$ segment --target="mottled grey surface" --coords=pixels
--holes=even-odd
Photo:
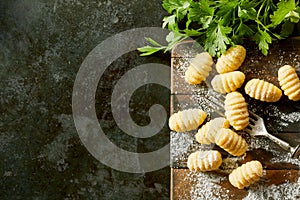
[[[76,74],[82,62],[89,52],[102,41],[116,33],[138,27],[155,26],[160,26],[162,18],[166,14],[161,7],[161,1],[117,0],[50,0],[0,0],[0,96],[0,199],[169,199],[169,167],[154,172],[143,174],[130,174],[116,171],[102,164],[91,156],[82,144],[74,127],[71,103],[72,89]],[[135,152],[148,152],[160,148],[169,142],[169,131],[166,126],[158,135],[148,139],[137,139],[123,133],[116,125],[111,114],[110,103],[110,97],[115,83],[128,70],[142,63],[155,62],[169,64],[169,55],[159,55],[155,57],[141,58],[136,51],[123,56],[112,64],[108,69],[98,85],[96,107],[99,121],[108,137],[117,145],[127,150]],[[148,85],[138,90],[131,103],[131,113],[134,120],[141,125],[147,125],[149,119],[146,114],[149,107],[155,103],[163,104],[169,110],[169,90],[155,85]]]

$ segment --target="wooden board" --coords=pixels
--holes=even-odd
[[[257,183],[249,189],[245,189],[241,190],[234,187],[229,183],[228,178],[228,173],[222,172],[214,172],[214,175],[218,176],[222,178],[222,180],[218,182],[213,181],[208,178],[207,181],[211,181],[211,183],[207,185],[211,187],[211,191],[208,191],[208,188],[203,188],[203,192],[201,194],[201,184],[197,186],[197,180],[194,173],[192,173],[187,169],[171,169],[172,182],[171,185],[172,190],[171,195],[171,199],[182,200],[188,200],[195,199],[199,200],[214,199],[221,199],[223,200],[228,199],[232,199],[237,200],[245,198],[249,192],[255,192],[255,189],[258,188],[262,191],[261,187],[267,188],[273,186],[273,188],[280,187],[280,185],[288,187],[287,180],[292,184],[296,182],[299,176],[299,170],[266,170],[264,175],[262,179]],[[300,193],[298,190],[298,194],[285,194],[283,192],[279,198],[272,198],[275,199],[291,199],[289,198],[283,198],[291,195],[296,198],[290,200],[300,199]],[[257,200],[262,200],[263,198]]]
[[[198,144],[194,139],[195,131],[184,133],[179,133],[171,132],[171,199],[212,199],[209,195],[214,194],[220,199],[242,199],[247,196],[249,191],[255,190],[256,185],[249,189],[239,190],[230,185],[228,178],[228,173],[233,169],[242,164],[252,160],[259,160],[264,166],[265,174],[258,186],[266,188],[275,184],[279,186],[288,182],[295,184],[298,180],[300,176],[300,161],[289,158],[290,155],[271,141],[265,138],[252,138],[247,135],[243,135],[247,141],[250,147],[246,155],[242,158],[237,159],[229,155],[224,151],[215,145],[207,146]],[[203,52],[203,49],[189,40],[180,44],[173,49],[171,61],[172,74],[171,77],[171,114],[177,111],[193,107],[199,107],[206,111],[209,115],[208,119],[218,116],[215,112],[206,107],[205,99],[207,94],[209,84],[190,85],[184,81],[184,74],[192,58],[196,53]],[[279,86],[277,78],[277,72],[280,67],[286,64],[294,66],[300,73],[300,38],[294,38],[276,43],[271,47],[268,56],[263,56],[252,42],[246,42],[244,45],[247,50],[247,55],[243,64],[239,70],[245,73],[246,77],[245,83],[252,78],[259,78],[267,81]],[[278,103],[264,103],[250,98],[243,92],[244,84],[239,90],[245,97],[249,108],[257,114],[264,118],[266,126],[269,132],[288,142],[293,146],[300,144],[300,102],[295,102],[289,101],[284,95]],[[222,154],[223,160],[230,161],[222,165],[218,171],[209,173],[222,180],[217,183],[208,177],[206,181],[218,185],[219,189],[213,187],[211,192],[205,196],[205,191],[201,197],[197,197],[197,178],[193,178],[195,172],[191,172],[187,169],[186,162],[189,154],[200,149],[218,149]],[[213,72],[208,79],[210,80],[216,72]],[[282,198],[287,195],[282,192]],[[298,196],[300,200],[300,188]],[[207,192],[208,188],[202,189]],[[216,190],[219,192],[212,192]]]

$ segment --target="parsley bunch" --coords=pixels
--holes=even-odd
[[[146,46],[138,49],[142,56],[149,55],[161,50],[167,51],[171,49],[179,42],[189,37],[193,37],[213,56],[219,56],[226,51],[228,45],[242,44],[244,38],[250,38],[254,40],[264,55],[268,55],[269,44],[271,44],[273,39],[284,39],[292,34],[296,25],[299,21],[300,17],[300,8],[298,5],[299,2],[294,0],[282,0],[278,1],[266,0],[221,0],[217,1],[211,0],[163,0],[162,7],[170,14],[164,18],[162,27],[167,28],[171,31],[165,40],[169,43],[166,47],[149,38],[145,38],[150,42],[152,46]]]

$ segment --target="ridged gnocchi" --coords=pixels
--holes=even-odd
[[[188,168],[192,171],[210,171],[217,170],[222,163],[222,157],[220,153],[218,151],[214,150],[210,150],[208,151],[197,151],[189,155],[187,163]]]
[[[215,143],[215,138],[217,137],[218,133],[218,131],[222,128],[229,128],[230,124],[229,123],[226,119],[222,117],[218,117],[218,118],[213,119],[205,124],[200,128],[195,136],[197,142],[198,142],[201,144],[206,144]]]
[[[169,126],[171,130],[178,132],[183,132],[192,130],[196,129],[203,123],[207,116],[207,115],[203,110],[193,108],[195,109],[189,109],[177,112],[170,116],[169,121]]]
[[[258,161],[254,160],[246,163],[232,171],[233,172],[229,174],[229,180],[231,184],[239,189],[244,189],[242,188],[247,187],[260,179],[263,175],[263,169],[262,164]]]
[[[244,98],[242,94],[238,92],[230,92],[232,93],[228,93],[225,98],[225,107],[224,105],[225,111],[225,115],[231,126],[236,130],[242,130],[248,126],[249,122],[249,115],[247,105]]]
[[[274,102],[278,101],[281,97],[282,96],[282,92],[279,88],[272,84],[268,82],[258,79],[250,79],[245,86],[245,93],[249,95],[251,97],[255,99],[267,102]]]
[[[212,72],[212,66],[213,62],[212,57],[206,52],[202,52],[204,53],[197,54],[195,58],[193,58],[186,72],[185,73],[185,79],[188,83],[193,84],[199,84],[203,81],[205,81],[211,70]]]
[[[297,74],[295,69],[291,66],[289,65],[285,65],[278,70],[278,78],[281,88],[284,92],[285,95],[291,100],[296,101],[300,100],[300,80]]]
[[[218,92],[223,94],[232,92],[239,88],[243,85],[245,78],[245,74],[239,71],[233,71],[235,72],[230,72],[223,74],[216,75],[211,82],[213,89]]]
[[[229,153],[234,156],[240,156],[244,154],[247,150],[248,146],[245,140],[239,135],[230,129],[223,128],[219,130],[218,136],[216,139],[216,144]]]
[[[246,56],[246,50],[243,46],[239,45],[235,45],[237,46],[231,47],[217,60],[216,66],[217,72],[221,74],[237,70],[242,64]]]

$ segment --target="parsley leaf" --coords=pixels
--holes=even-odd
[[[245,24],[241,23],[237,30],[237,34],[240,36],[246,37],[250,37],[255,33],[253,29],[249,26],[248,26]]]
[[[286,20],[282,26],[282,28],[280,34],[281,37],[285,38],[292,34],[294,30],[295,26],[295,23],[289,22],[291,21]]]
[[[171,49],[178,43],[182,41],[187,38],[189,37],[187,36],[184,34],[183,34],[176,32],[171,32],[166,36],[166,40],[168,43],[168,47],[166,47],[165,51],[167,51]]]
[[[190,3],[193,0],[164,0],[162,5],[165,10],[168,11],[169,14],[176,14],[177,21],[183,19],[186,14],[187,14]]]
[[[298,23],[300,18],[299,9],[298,10],[292,11],[289,12],[286,16],[286,18],[289,18],[291,22],[296,23]]]
[[[208,50],[209,53],[213,56],[220,56],[220,54],[225,52],[227,48],[227,45],[230,44],[231,40],[227,35],[231,33],[232,29],[233,28],[223,26],[219,23],[213,23],[208,29],[206,35],[207,37],[206,42],[204,46],[204,48]]]
[[[143,48],[139,48],[143,55],[149,55],[160,50],[168,51],[174,47],[179,42],[189,37],[193,37],[207,51],[213,56],[220,56],[231,45],[241,44],[245,38],[249,38],[253,40],[257,43],[258,47],[264,55],[268,54],[269,47],[273,39],[283,39],[291,35],[294,31],[296,24],[300,22],[300,13],[299,0],[216,0],[163,0],[162,7],[170,14],[163,18],[162,28],[168,28],[171,32],[166,39],[169,45],[163,46],[148,39],[147,40],[151,43],[152,47],[148,45]]]
[[[255,20],[256,16],[256,12],[254,8],[252,7],[247,9],[243,9],[243,8],[239,6],[238,9],[238,17],[243,20]]]
[[[168,16],[164,17],[163,22],[162,28],[165,28],[168,24],[168,29],[171,30],[176,30],[178,29],[176,21],[176,15],[170,15],[172,16]]]
[[[148,45],[143,47],[136,49],[141,52],[140,56],[147,56],[155,53],[166,48],[162,47],[153,47]]]
[[[191,3],[191,7],[189,9],[189,13],[187,15],[188,19],[192,21],[202,23],[201,20],[203,18],[209,16],[213,16],[214,12],[214,8],[210,7],[211,4],[210,3],[208,0],[199,0],[201,1]]]
[[[257,33],[254,36],[254,38],[256,42],[257,43],[259,48],[265,56],[266,55],[267,55],[269,48],[269,44],[271,44],[272,40],[271,36],[266,32],[259,29]]]
[[[295,1],[293,0],[281,0],[277,5],[278,8],[277,9],[274,13],[274,14],[270,16],[272,24],[272,26],[274,26],[278,25],[286,18],[288,14],[294,10],[295,10],[296,6]]]

